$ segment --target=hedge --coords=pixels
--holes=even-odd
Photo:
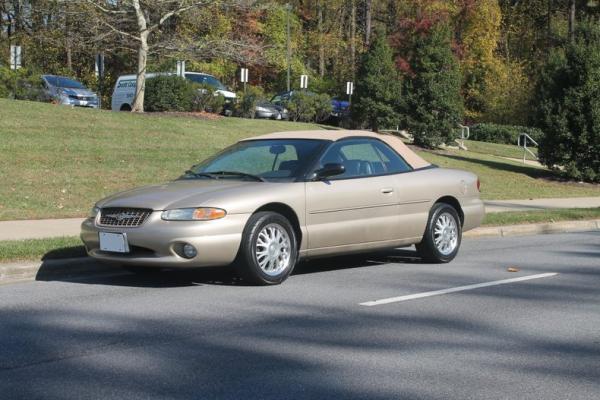
[[[480,141],[493,143],[510,144],[516,145],[520,134],[525,133],[532,137],[539,144],[543,137],[543,133],[540,129],[529,127],[510,125],[501,125],[490,123],[480,123],[470,127],[470,140]]]

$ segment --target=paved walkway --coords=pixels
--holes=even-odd
[[[65,219],[30,220],[10,221],[0,221],[0,241],[11,240],[48,238],[52,237],[67,236],[78,236],[80,232],[80,226],[83,220],[82,218]],[[589,208],[600,207],[600,197],[588,197],[584,198],[566,198],[544,199],[520,200],[507,200],[485,201],[486,209],[488,213],[515,211],[528,211],[563,208]]]
[[[80,232],[80,226],[84,219],[82,218],[72,218],[68,219],[57,219],[35,220],[0,221],[0,241],[10,240],[33,239],[67,236],[78,236]]]

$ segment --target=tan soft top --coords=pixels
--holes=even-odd
[[[431,164],[416,154],[401,141],[398,137],[387,134],[381,134],[368,131],[350,130],[316,130],[314,131],[298,131],[280,132],[272,133],[250,138],[242,139],[245,140],[270,139],[315,139],[336,141],[342,139],[352,137],[369,137],[376,138],[385,142],[404,158],[405,161],[410,164],[412,168],[416,169],[426,167]]]

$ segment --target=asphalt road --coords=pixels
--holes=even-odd
[[[459,257],[449,265],[421,264],[408,249],[381,254],[322,260],[301,264],[289,281],[278,287],[247,287],[223,271],[171,272],[145,277],[126,274],[66,281],[35,282],[0,286],[0,398],[5,399],[192,399],[572,399],[598,399],[600,395],[600,232],[465,241]],[[550,272],[559,275],[368,307],[363,302]],[[518,267],[521,272],[509,273],[507,267]]]

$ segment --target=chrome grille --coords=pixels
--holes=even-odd
[[[99,224],[105,226],[132,227],[140,226],[153,211],[148,209],[124,208],[103,208],[100,213],[100,220]]]

